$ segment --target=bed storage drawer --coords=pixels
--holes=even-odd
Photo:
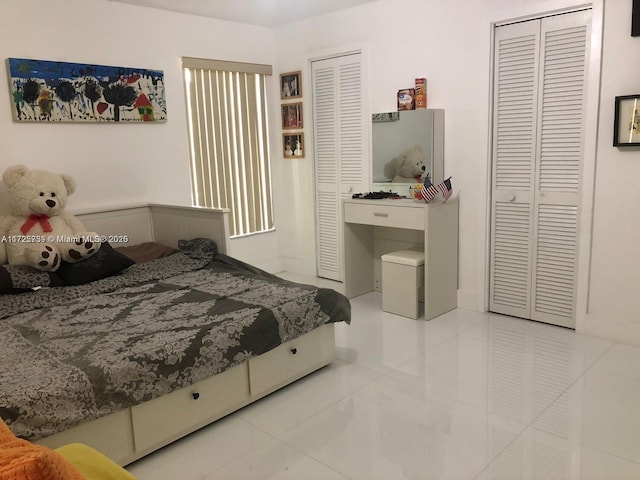
[[[335,355],[334,324],[326,324],[299,338],[285,343],[264,354],[249,360],[249,378],[251,396],[258,396],[266,394],[331,362]]]
[[[424,230],[425,212],[423,205],[406,207],[406,205],[398,206],[364,203],[361,204],[344,202],[344,222],[388,227],[409,229]]]
[[[134,456],[134,447],[130,413],[129,409],[125,409],[100,418],[73,428],[45,438],[37,442],[51,448],[57,448],[70,443],[80,442],[88,445],[120,463],[124,460]]]
[[[243,363],[211,378],[131,408],[135,447],[138,453],[170,442],[199,428],[247,403],[249,399],[247,364]]]

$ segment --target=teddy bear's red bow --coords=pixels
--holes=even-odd
[[[21,227],[21,232],[25,235],[39,222],[44,232],[52,232],[52,227],[48,220],[49,216],[45,214],[39,215],[31,214]]]

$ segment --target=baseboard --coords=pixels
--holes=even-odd
[[[279,259],[274,259],[264,262],[260,262],[254,263],[254,267],[255,266],[270,273],[274,273],[279,272],[283,270],[283,262]]]
[[[588,314],[580,321],[576,321],[576,332],[592,336],[594,336],[618,342],[640,346],[640,323],[631,321],[626,319]]]
[[[283,270],[285,271],[303,275],[312,276],[316,276],[317,272],[315,263],[315,259],[311,262],[307,260],[303,260],[285,257],[282,261],[284,267]]]
[[[461,309],[470,311],[483,312],[484,310],[483,308],[479,308],[477,295],[473,291],[465,290],[458,289],[457,294],[457,307]]]

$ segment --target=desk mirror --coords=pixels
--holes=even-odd
[[[425,166],[424,174],[428,174],[434,184],[443,180],[444,132],[444,109],[419,109],[403,111],[372,114],[372,123],[373,191],[391,191],[407,196],[409,186],[414,185],[419,182],[413,177],[419,170],[412,170],[406,165],[400,170],[408,176],[398,175],[399,158],[407,158],[407,163],[412,162],[415,168],[416,159],[422,158],[421,164]]]

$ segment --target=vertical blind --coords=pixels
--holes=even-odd
[[[266,76],[272,73],[272,66],[192,58],[182,58],[186,89],[192,181],[192,194],[194,205],[230,209],[231,235],[238,236],[272,230],[273,224],[266,96]]]

